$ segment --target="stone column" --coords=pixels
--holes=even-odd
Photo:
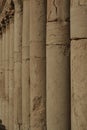
[[[46,130],[46,45],[45,47],[46,41],[46,1],[44,0],[37,0],[39,1],[34,0],[30,0],[30,129],[33,130],[42,130],[42,129]]]
[[[2,99],[2,120],[4,124],[5,122],[5,102],[6,102],[5,98],[6,100],[5,95],[5,45],[6,35],[5,24],[1,25],[3,26],[2,29],[2,96],[3,94]]]
[[[9,27],[10,31],[9,34],[10,34],[9,49],[9,130],[13,130],[14,128],[14,122],[13,124],[14,120],[14,111],[13,113],[14,109],[14,95],[13,97],[14,93],[14,20],[12,16],[11,15],[10,24],[10,29]]]
[[[8,20],[6,22],[6,35],[5,48],[5,94],[6,98],[5,107],[6,105],[5,110],[6,108],[5,115],[5,119],[6,117],[5,121],[6,129],[8,130],[9,128],[9,40],[10,42],[9,37],[10,39],[9,31],[10,33],[9,29]]]
[[[64,0],[66,1],[60,0],[62,1],[56,0],[47,0],[47,34],[46,51],[46,55],[47,61],[46,59],[47,65],[47,80],[46,78],[47,84],[47,90],[46,88],[47,96],[47,129],[50,130],[69,130],[70,128],[70,119],[69,115],[70,113],[70,104],[69,100],[70,96],[70,86],[69,63],[69,48],[70,40],[69,42],[70,37],[69,20],[69,0]]]
[[[22,79],[21,81],[22,77],[22,1],[20,0],[14,0],[15,8],[14,23],[14,130],[19,130],[19,129],[21,130],[22,120]]]
[[[1,114],[2,110],[1,107],[2,109],[2,32],[0,27],[0,119],[2,119],[2,112]]]
[[[22,43],[22,119],[23,121],[22,126],[23,130],[27,130],[31,128],[29,128],[30,120],[29,122],[30,114],[30,81],[29,83],[30,79],[30,62],[29,49],[29,45],[30,47],[29,42],[29,25],[30,19],[29,12],[30,8],[29,4],[29,0],[23,0],[23,28]]]
[[[86,123],[87,115],[87,27],[86,29],[87,23],[87,1],[83,0],[72,0],[71,3],[71,102],[72,100],[71,109],[71,129],[74,130],[86,130],[87,128],[87,121]]]

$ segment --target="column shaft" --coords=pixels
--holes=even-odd
[[[34,0],[30,0],[30,129],[33,130],[42,130],[42,129],[46,130],[46,51],[45,47],[46,41],[46,1],[44,0],[37,0],[39,1]]]
[[[28,130],[29,128],[30,120],[29,122],[30,115],[29,117],[30,113],[30,81],[29,83],[30,79],[30,63],[29,48],[29,21],[30,23],[29,18],[30,20],[29,12],[30,8],[29,10],[30,6],[29,5],[29,0],[24,0],[23,3],[23,34],[22,38],[23,36],[22,41],[22,117],[23,121],[22,124],[23,130]]]
[[[2,108],[2,34],[0,34],[0,119],[2,119],[2,113],[1,113],[2,112],[2,109],[1,109]],[[1,30],[0,30],[1,31]],[[1,32],[0,33],[1,33]]]
[[[9,30],[9,25],[7,25],[6,28],[6,34],[5,47],[5,94],[6,98],[5,107],[6,111],[5,112],[5,119],[6,117],[5,121],[6,129],[8,130],[9,128],[9,37],[10,39]]]
[[[22,5],[21,0],[17,1],[18,0],[14,0],[15,8],[14,23],[14,84],[15,82],[14,87],[14,130],[19,130],[19,129],[21,130],[22,122],[22,79],[21,81],[22,77]]]
[[[2,120],[4,124],[5,122],[5,105],[6,101],[5,94],[5,48],[6,34],[6,30],[4,29],[2,29],[2,34],[3,32],[2,37],[2,96],[3,94],[2,101]]]
[[[47,61],[46,59],[47,69],[47,80],[46,78],[47,84],[47,90],[46,88],[47,94],[47,129],[50,130],[66,130],[70,129],[70,120],[69,116],[70,112],[70,104],[69,100],[70,96],[70,86],[69,63],[69,41],[70,37],[69,26],[69,0],[64,0],[66,1],[60,0],[62,1],[56,0],[47,0],[47,36],[46,51],[46,55]]]
[[[87,84],[87,27],[86,29],[87,23],[87,1],[83,0],[78,0],[76,1],[72,0],[71,5],[71,102],[72,100],[71,109],[71,129],[74,130],[80,129],[81,130],[85,130],[87,129],[87,125],[86,121],[87,117],[87,86],[86,88]]]
[[[9,34],[10,34],[9,49],[9,130],[13,130],[14,128],[14,123],[13,125],[14,119],[14,111],[13,113],[14,109],[14,102],[13,104],[14,100],[14,25],[13,18],[11,18],[10,23],[10,29],[9,27],[10,31]]]

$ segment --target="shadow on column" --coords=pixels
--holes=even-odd
[[[6,129],[5,125],[2,124],[2,120],[0,118],[0,130],[6,130]]]

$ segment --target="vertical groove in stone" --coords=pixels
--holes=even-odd
[[[6,35],[5,48],[5,89],[6,103],[5,104],[6,108],[5,106],[6,111],[5,112],[6,117],[4,118],[6,118],[6,122],[5,122],[7,130],[9,129],[9,37],[10,39],[9,30],[9,25],[7,25],[6,28]]]
[[[9,50],[9,130],[13,130],[14,128],[14,123],[13,125],[14,119],[14,111],[13,113],[14,109],[14,102],[13,104],[14,100],[14,95],[13,97],[14,93],[14,25],[13,18],[11,18],[10,21],[10,29],[9,27],[10,31],[9,33],[10,33]]]
[[[22,77],[22,2],[23,1],[19,0],[20,1],[14,0],[15,8],[14,23],[14,84],[15,82],[14,87],[14,130],[21,130],[22,122],[22,79],[21,81]]]
[[[23,119],[22,124],[22,128],[23,130],[27,130],[31,128],[29,128],[30,124],[30,62],[29,49],[30,45],[29,44],[29,25],[30,19],[29,12],[30,8],[29,10],[30,7],[29,4],[30,4],[29,0],[24,0],[23,3],[23,32],[22,37],[23,35],[22,42],[22,121]]]
[[[69,100],[70,96],[70,86],[69,63],[69,48],[70,40],[69,42],[70,37],[69,18],[69,8],[70,10],[69,4],[69,0],[64,0],[66,1],[60,0],[47,0],[47,34],[46,51],[46,55],[47,61],[46,59],[47,69],[47,80],[46,78],[47,84],[47,90],[46,88],[47,96],[47,129],[50,130],[66,130],[70,129],[70,104]]]
[[[30,129],[33,130],[42,130],[42,129],[46,130],[46,45],[45,47],[46,41],[46,4],[44,0],[37,0],[39,1],[34,0],[30,0]]]
[[[71,2],[71,8],[70,6],[71,12],[71,31],[71,129],[74,130],[80,129],[81,130],[85,130],[87,129],[87,125],[86,121],[87,117],[87,27],[86,29],[87,23],[87,1],[83,0],[77,0],[76,2],[73,0]]]

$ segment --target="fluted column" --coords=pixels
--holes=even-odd
[[[9,34],[10,34],[9,49],[9,130],[14,130],[14,122],[13,124],[14,120],[14,20],[13,16],[11,16],[9,28],[10,30]]]
[[[10,33],[9,29],[8,20],[6,22],[6,34],[5,47],[5,94],[6,98],[5,109],[6,109],[5,114],[6,118],[5,116],[6,119],[5,120],[6,129],[8,130],[9,128],[9,44],[10,38],[9,31]]]
[[[22,122],[22,79],[21,81],[22,77],[22,62],[21,64],[22,60],[22,1],[20,0],[14,0],[15,9],[14,22],[14,130],[19,130],[19,129],[21,130]]]
[[[30,32],[29,27],[30,18],[29,14],[30,14],[29,12],[30,8],[29,4],[30,6],[29,0],[23,0],[23,28],[22,43],[22,121],[23,119],[22,126],[23,130],[27,130],[31,128],[29,128],[30,120],[29,122],[30,115],[29,117],[30,113],[30,81],[29,83],[30,79],[30,56],[28,55],[30,54],[29,50],[30,52],[29,47],[30,47],[29,42],[29,33],[30,35],[29,30]]]
[[[30,129],[33,130],[42,130],[42,129],[46,130],[46,51],[45,47],[46,41],[46,1],[44,0],[37,0],[39,1],[34,0],[30,0]]]
[[[3,26],[2,29],[2,96],[3,94],[2,101],[2,120],[4,124],[5,122],[5,105],[6,101],[5,92],[5,47],[6,35],[5,24],[1,25]]]
[[[5,105],[6,101],[5,92],[5,42],[6,38],[5,40],[6,36],[5,23],[2,25],[2,92],[3,96],[2,101],[2,120],[4,124],[5,122]]]
[[[46,51],[46,55],[47,61],[46,59],[47,69],[47,80],[46,78],[47,84],[47,90],[46,88],[47,96],[47,129],[50,130],[66,130],[70,129],[70,117],[69,119],[70,109],[69,97],[70,91],[70,86],[69,63],[69,41],[70,37],[69,26],[69,8],[70,10],[69,4],[69,0],[64,0],[66,1],[60,0],[62,1],[56,0],[47,0],[47,36]]]
[[[71,71],[71,99],[72,103],[71,108],[71,129],[74,130],[86,130],[87,128],[87,121],[86,123],[87,117],[87,27],[86,29],[87,23],[87,1],[83,0],[72,0],[71,3],[71,37]]]
[[[1,110],[2,106],[2,32],[0,27],[0,119],[2,119],[2,108]]]

